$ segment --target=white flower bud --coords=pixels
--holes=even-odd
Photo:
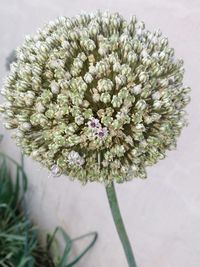
[[[77,116],[76,118],[75,116],[75,121],[78,125],[82,125],[84,122],[84,118],[81,116]]]
[[[93,97],[94,102],[98,102],[100,99],[100,94],[98,93],[94,93],[92,97]]]
[[[155,100],[159,100],[161,96],[160,92],[156,91],[158,92],[154,92],[152,95],[152,99]]]
[[[154,100],[153,107],[156,109],[160,109],[162,105],[162,102],[158,100],[156,100],[155,102]]]
[[[43,113],[45,110],[46,109],[44,105],[40,102],[39,102],[37,103],[36,104],[36,111],[39,113]]]
[[[135,94],[136,95],[140,94],[141,92],[141,84],[134,86],[131,90],[131,92]]]
[[[53,176],[54,177],[59,177],[61,175],[61,171],[59,167],[55,164],[55,166],[54,164],[51,168],[51,173]]]
[[[137,102],[135,107],[139,110],[144,110],[145,109],[147,105],[145,101],[144,100],[140,100]]]
[[[118,72],[120,71],[121,67],[121,66],[119,62],[115,62],[113,66],[113,71]]]
[[[58,94],[60,90],[59,87],[58,83],[57,82],[53,80],[50,85],[52,93],[54,94]]]
[[[108,93],[102,93],[100,99],[102,102],[106,103],[110,102],[111,98],[110,94]]]
[[[24,124],[23,122],[21,126],[22,130],[26,131],[30,131],[32,127],[30,123],[28,122],[24,122]]]
[[[84,77],[84,79],[86,82],[87,83],[91,83],[93,80],[93,78],[91,74],[90,73],[86,73]]]
[[[141,72],[139,75],[139,78],[140,82],[146,82],[148,80],[148,76],[145,72]]]

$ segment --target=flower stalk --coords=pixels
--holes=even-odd
[[[133,252],[131,246],[130,242],[128,238],[121,214],[119,206],[115,189],[113,181],[112,183],[106,186],[106,190],[107,196],[109,203],[112,215],[117,231],[123,247],[129,267],[137,267]]]

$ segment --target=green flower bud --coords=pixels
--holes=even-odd
[[[107,93],[102,93],[100,97],[100,100],[106,104],[106,103],[110,102],[111,98],[110,94],[106,92]]]

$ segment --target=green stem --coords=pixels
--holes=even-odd
[[[106,189],[107,195],[110,207],[117,231],[123,247],[126,257],[129,267],[137,267],[132,250],[131,245],[128,238],[123,221],[121,215],[120,211],[116,194],[115,190],[114,183],[112,183],[108,185],[107,184]]]

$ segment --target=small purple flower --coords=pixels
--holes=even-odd
[[[82,166],[84,163],[85,161],[81,156],[77,161],[76,163],[80,166]]]
[[[60,169],[55,163],[51,168],[51,173],[53,177],[58,177],[62,174]]]
[[[94,130],[97,128],[99,128],[101,126],[99,120],[95,118],[91,118],[88,123],[88,127]]]
[[[97,134],[98,138],[102,139],[106,137],[108,133],[108,131],[106,127],[102,128],[99,128],[99,131],[98,129]]]
[[[94,118],[91,118],[88,122],[88,126],[91,130],[92,128],[92,130],[94,137],[96,137],[102,140],[103,139],[105,138],[108,133],[108,131],[106,127],[102,127],[102,126],[98,119]]]
[[[77,165],[82,166],[84,163],[84,159],[80,156],[78,152],[74,151],[71,151],[68,155],[67,161],[69,164],[70,165]]]

